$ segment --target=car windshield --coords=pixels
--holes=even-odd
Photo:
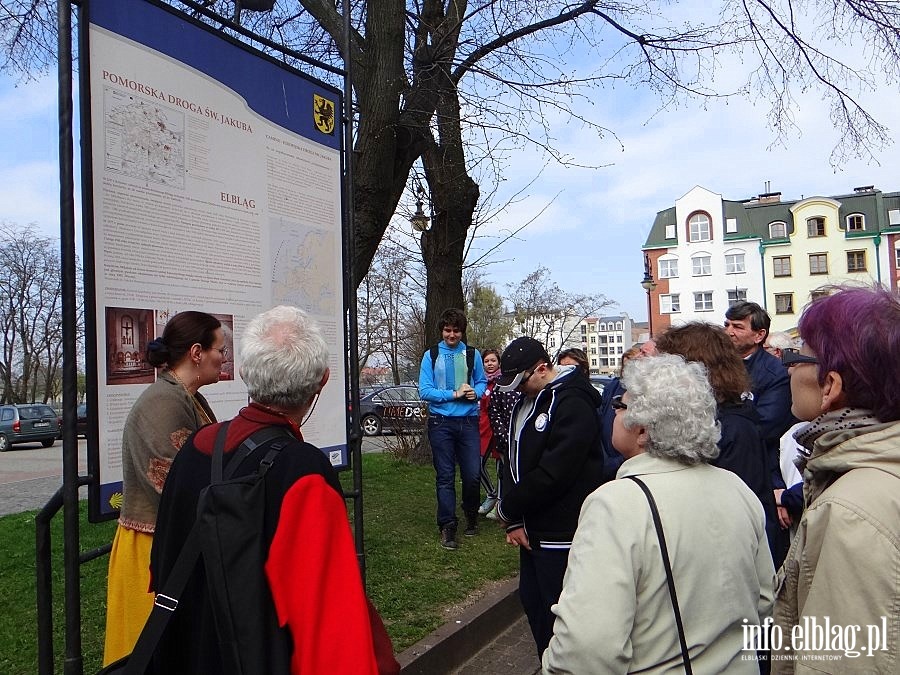
[[[23,406],[19,408],[19,414],[21,419],[25,420],[38,419],[44,417],[54,417],[55,415],[54,411],[48,406]]]

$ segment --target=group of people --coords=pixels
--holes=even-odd
[[[431,405],[464,398],[470,405],[456,413],[472,429],[469,442],[473,448],[481,395],[482,429],[492,430],[500,473],[496,491],[482,470],[489,507],[520,554],[520,595],[545,673],[663,672],[684,667],[701,672],[890,672],[899,663],[900,533],[900,302],[882,288],[838,288],[811,303],[799,322],[799,342],[784,334],[769,334],[770,317],[757,303],[739,302],[728,308],[723,327],[697,322],[677,326],[623,355],[622,369],[600,396],[589,384],[587,361],[581,349],[564,350],[553,360],[538,340],[517,338],[501,354],[487,349],[482,379],[477,351],[473,369],[463,370],[465,319],[457,309],[442,317],[443,342],[459,367],[444,366],[438,385],[427,378],[437,371],[429,358],[423,358],[419,392]],[[460,463],[467,534],[474,534],[477,501],[474,453],[466,460],[465,444],[436,445],[434,431],[445,423],[440,416],[428,425],[435,457],[440,543],[455,549],[454,458]],[[815,641],[816,626],[878,627],[886,637],[882,649],[860,656],[844,643]],[[608,473],[610,447],[620,455],[612,481]],[[490,413],[499,394],[509,397],[495,413],[499,427]]]
[[[769,315],[753,302],[731,306],[722,327],[694,322],[674,327],[624,355],[622,369],[601,395],[591,384],[580,349],[550,356],[540,341],[525,337],[483,354],[465,343],[466,316],[449,309],[440,318],[441,342],[422,354],[419,394],[429,404],[428,433],[434,462],[438,543],[454,551],[461,519],[465,536],[477,535],[480,515],[495,518],[520,556],[520,595],[545,673],[663,672],[892,672],[900,661],[900,365],[900,301],[881,288],[841,288],[810,303],[799,322],[800,346],[769,334]],[[226,461],[260,427],[283,427],[293,440],[268,474],[265,573],[288,672],[398,672],[384,627],[364,592],[339,483],[318,449],[303,441],[301,424],[328,378],[327,351],[318,328],[301,310],[280,306],[250,321],[241,343],[241,373],[252,400],[223,431]],[[224,351],[222,329],[210,315],[189,311],[176,316],[148,349],[147,360],[165,368],[137,402],[126,423],[123,447],[124,503],[111,557],[105,663],[129,653],[190,527],[199,492],[208,484],[213,446],[222,427],[198,389],[216,381]],[[158,649],[153,672],[222,672],[209,602],[197,587]],[[878,626],[885,639],[876,646],[802,640],[810,622],[845,627]],[[802,482],[786,481],[780,451],[794,462]],[[462,489],[457,513],[457,465]],[[244,469],[254,472],[259,456]]]

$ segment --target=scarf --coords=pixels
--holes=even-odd
[[[793,435],[800,447],[798,456],[795,460],[795,464],[802,474],[813,451],[816,440],[830,432],[866,427],[880,423],[869,410],[848,407],[837,410],[828,411],[814,419],[806,426],[801,428]]]
[[[485,371],[486,376],[489,383],[493,382],[498,379],[501,374],[501,370],[498,368],[497,370],[489,374]]]

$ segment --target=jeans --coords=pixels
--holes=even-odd
[[[440,529],[449,524],[457,525],[455,481],[456,477],[456,464],[459,465],[462,484],[462,505],[464,513],[476,513],[480,503],[480,449],[479,420],[478,416],[452,417],[429,415],[428,430],[436,476],[437,516],[437,524]]]

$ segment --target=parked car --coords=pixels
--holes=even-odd
[[[50,447],[56,442],[60,427],[58,415],[49,405],[38,403],[27,404],[7,405],[0,406],[0,452],[7,451],[14,444],[33,442],[39,442],[46,448]]]
[[[420,400],[417,387],[404,385],[382,388],[360,396],[360,424],[364,434],[368,436],[380,435],[385,431],[404,431],[422,428],[427,416],[427,404]]]
[[[590,377],[590,381],[592,385],[598,392],[602,394],[606,386],[611,382],[613,378],[606,376],[596,375],[592,374]]]
[[[77,422],[76,424],[78,436],[86,436],[87,432],[87,426],[88,422],[87,417],[87,404],[80,404],[77,409]]]

